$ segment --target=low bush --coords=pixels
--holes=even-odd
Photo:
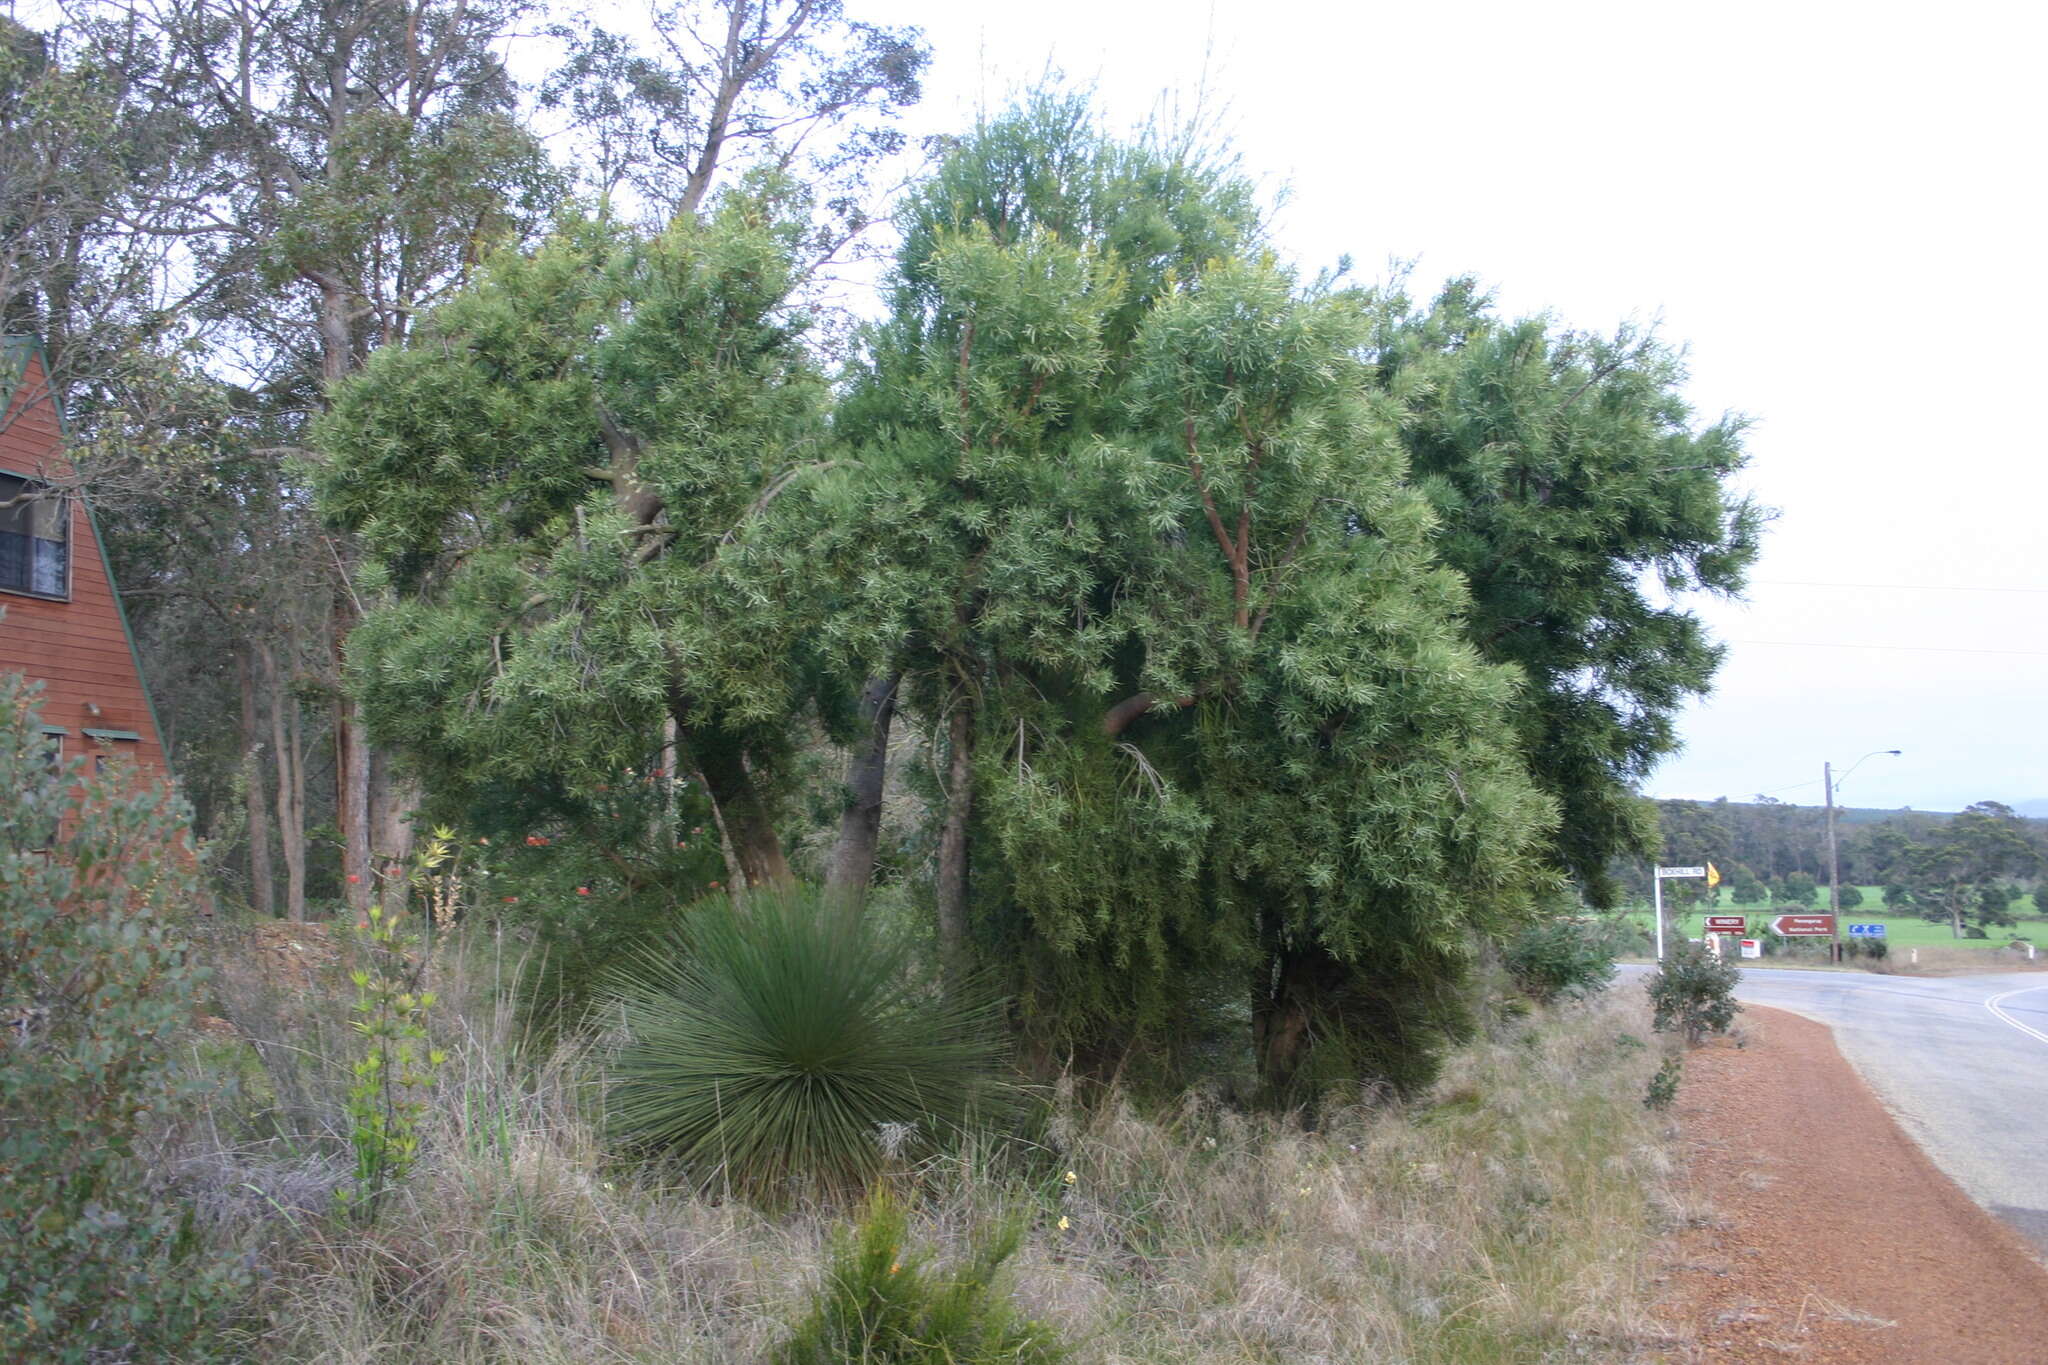
[[[1653,1010],[1653,1026],[1660,1031],[1680,1031],[1688,1046],[1697,1046],[1708,1032],[1726,1033],[1740,1007],[1731,994],[1740,974],[1737,965],[1716,958],[1698,943],[1683,940],[1675,945],[1662,968],[1648,979],[1647,988]]]
[[[1668,1110],[1675,1101],[1682,1078],[1683,1067],[1682,1058],[1672,1056],[1663,1062],[1647,1086],[1644,1103],[1646,1108],[1659,1112]]]
[[[0,1019],[0,1307],[0,1358],[54,1362],[177,1358],[206,1335],[236,1282],[227,1265],[199,1254],[190,1215],[168,1199],[143,1158],[149,1141],[190,1095],[174,1070],[174,1042],[199,1003],[203,974],[187,960],[186,939],[173,918],[198,902],[196,866],[184,845],[185,811],[173,795],[119,763],[94,772],[78,761],[53,767],[31,691],[16,675],[0,672]]]
[[[1518,987],[1537,1001],[1548,1002],[1561,998],[1580,998],[1605,988],[1614,978],[1615,945],[1605,925],[1585,918],[1558,918],[1532,925],[1503,947],[1503,962]]]
[[[907,944],[877,932],[857,912],[802,889],[779,894],[755,891],[742,909],[724,897],[700,903],[662,950],[646,952],[621,973],[616,1000],[626,1039],[614,1063],[608,1116],[613,1134],[639,1149],[673,1155],[700,1185],[722,1180],[758,1197],[785,1197],[801,1187],[845,1190],[863,1183],[893,1157],[915,1155],[975,1124],[1002,1118],[1008,1106],[997,1008],[987,999],[943,996],[921,988],[912,971]]]
[[[1054,1362],[1065,1358],[1050,1327],[1021,1318],[998,1287],[996,1275],[1022,1243],[1022,1223],[1012,1219],[973,1246],[964,1260],[943,1273],[905,1247],[907,1218],[899,1204],[885,1195],[872,1199],[858,1225],[838,1240],[812,1307],[774,1358],[776,1365],[841,1365],[851,1361],[874,1365],[981,1365],[1007,1361],[1025,1365]]]

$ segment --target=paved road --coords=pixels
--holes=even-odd
[[[2032,972],[1929,979],[1776,968],[1744,970],[1737,998],[1800,1013],[1830,1025],[1840,1049],[1934,1162],[1976,1200],[2048,1253],[2048,976]],[[1648,968],[1623,968],[1627,979],[1640,979]]]

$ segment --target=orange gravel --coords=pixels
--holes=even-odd
[[[1747,1005],[1737,1024],[1747,1046],[1720,1039],[1688,1056],[1675,1112],[1682,1130],[1691,1225],[1679,1234],[1659,1314],[1686,1344],[1664,1358],[1671,1361],[2038,1365],[2048,1362],[2048,1277],[2023,1239],[1971,1201],[1904,1134],[1841,1055],[1825,1025],[1783,1011]]]

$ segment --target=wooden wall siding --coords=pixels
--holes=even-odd
[[[161,772],[166,766],[135,652],[126,633],[106,564],[82,499],[70,498],[70,600],[57,601],[0,590],[0,670],[20,672],[43,683],[42,723],[67,730],[64,752],[70,757],[95,751],[96,742],[84,734],[87,729],[134,732],[138,741],[112,743],[115,750]],[[31,352],[0,426],[0,470],[33,478],[68,479],[72,472],[62,453],[62,437],[56,409],[45,390],[40,357]],[[0,365],[20,356],[0,353]]]

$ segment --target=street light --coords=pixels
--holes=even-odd
[[[1824,761],[1824,791],[1825,795],[1829,868],[1829,907],[1831,915],[1836,916],[1834,933],[1838,946],[1840,937],[1839,908],[1839,872],[1834,795],[1840,781],[1832,776],[1832,764]],[[1898,756],[1902,752],[1899,748],[1867,752],[1842,773],[1844,779],[1870,757],[1881,755]]]

